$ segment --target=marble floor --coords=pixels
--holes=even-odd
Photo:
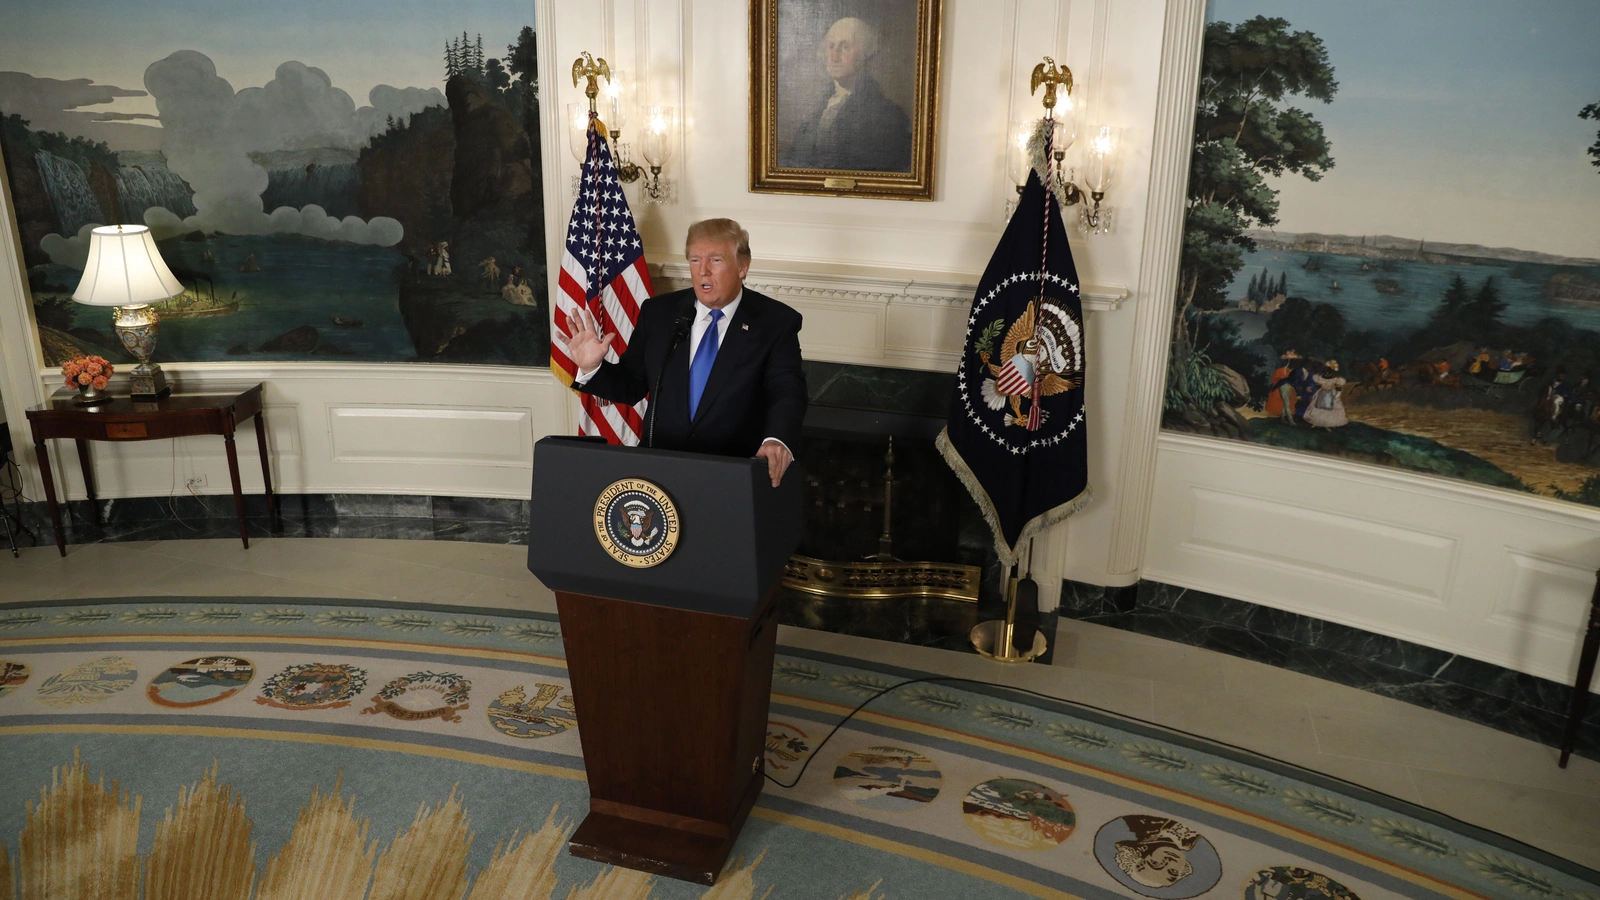
[[[1557,769],[1555,749],[1381,696],[1206,650],[1072,620],[1061,621],[1053,666],[1003,667],[972,655],[784,626],[780,643],[944,674],[1001,682],[1129,715],[1255,751],[1423,805],[1600,870],[1600,762],[1575,757],[1567,770]],[[554,612],[554,597],[525,571],[525,547],[448,541],[276,538],[259,540],[247,551],[235,540],[190,540],[72,545],[63,559],[52,546],[24,549],[19,560],[0,549],[0,602],[131,596],[249,596],[365,598]]]

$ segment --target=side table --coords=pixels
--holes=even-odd
[[[27,410],[59,552],[65,557],[65,544],[53,478],[45,442],[54,438],[72,438],[76,443],[87,493],[97,522],[98,514],[92,469],[87,451],[87,441],[140,441],[210,434],[224,437],[241,540],[247,550],[249,546],[234,434],[238,422],[253,417],[270,515],[277,515],[270,477],[263,416],[262,383],[251,385],[217,385],[201,391],[176,391],[156,402],[135,402],[124,396],[92,406],[77,405],[73,390],[60,389],[46,402]]]

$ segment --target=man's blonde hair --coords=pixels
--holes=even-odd
[[[739,260],[743,262],[750,262],[751,256],[748,232],[736,221],[729,218],[713,218],[695,222],[689,226],[684,250],[687,257],[689,245],[701,240],[722,243],[730,243],[735,246]]]

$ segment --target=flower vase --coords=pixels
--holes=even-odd
[[[108,391],[89,385],[78,387],[78,393],[74,400],[77,405],[93,405],[111,400],[112,396]]]

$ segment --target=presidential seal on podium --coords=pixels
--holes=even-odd
[[[595,532],[603,548],[614,560],[631,567],[647,569],[668,559],[677,547],[680,529],[679,513],[670,496],[654,483],[640,479],[622,479],[613,483],[603,490],[596,502],[593,515]]]

